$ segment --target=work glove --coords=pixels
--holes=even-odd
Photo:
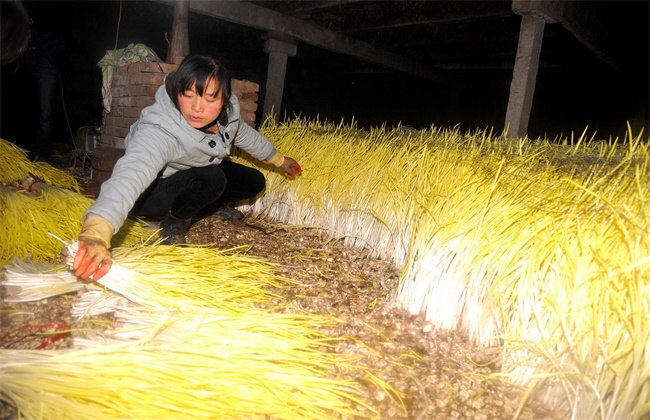
[[[272,158],[267,161],[271,164],[281,169],[285,175],[290,178],[293,178],[302,172],[302,170],[298,163],[292,158],[285,156],[278,152],[276,152]]]
[[[84,280],[91,280],[96,281],[102,278],[110,269],[112,262],[112,256],[109,250],[113,232],[113,227],[111,223],[104,219],[93,214],[88,214],[85,218],[81,233],[78,238],[79,244],[79,248],[75,256],[73,264],[73,269],[78,277]]]

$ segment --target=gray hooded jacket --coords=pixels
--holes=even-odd
[[[110,178],[102,184],[99,196],[84,215],[90,213],[100,216],[112,224],[115,234],[120,229],[138,197],[158,176],[162,170],[162,177],[168,177],[178,171],[194,167],[202,167],[213,164],[217,165],[229,155],[233,144],[259,160],[269,160],[277,153],[271,142],[241,119],[239,101],[235,94],[230,95],[232,108],[228,122],[225,126],[218,124],[220,134],[206,133],[190,126],[173,103],[163,84],[156,92],[154,104],[142,110],[140,118],[131,126],[125,141],[125,154],[117,161]]]

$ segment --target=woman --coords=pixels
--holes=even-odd
[[[103,183],[97,200],[84,214],[83,226],[73,266],[76,275],[85,280],[98,280],[107,273],[111,265],[110,240],[130,214],[145,217],[162,217],[161,232],[167,244],[183,242],[192,217],[205,207],[218,201],[221,206],[219,212],[232,219],[244,217],[228,205],[240,200],[254,197],[265,188],[264,174],[255,169],[228,160],[232,144],[258,159],[278,167],[290,178],[301,171],[296,161],[277,152],[271,142],[241,120],[238,98],[232,94],[229,73],[215,58],[199,55],[190,55],[184,59],[177,70],[169,75],[155,95],[156,102],[143,110],[140,117],[131,127],[125,141],[126,153],[116,163],[111,178]]]

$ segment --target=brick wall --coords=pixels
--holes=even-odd
[[[114,72],[111,88],[112,99],[110,112],[104,116],[101,138],[99,148],[95,149],[91,158],[92,170],[91,174],[92,181],[96,184],[88,189],[87,194],[96,196],[99,184],[109,178],[116,160],[124,154],[124,140],[131,125],[138,119],[143,108],[154,103],[154,95],[157,90],[164,82],[165,75],[175,70],[179,65],[164,63],[148,62],[146,63],[134,63],[116,68]],[[232,79],[232,92],[239,98],[242,118],[248,124],[256,128],[255,115],[257,108],[259,85],[249,81]]]

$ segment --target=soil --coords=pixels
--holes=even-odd
[[[524,391],[513,385],[484,380],[485,376],[500,369],[492,353],[475,345],[457,332],[440,330],[417,315],[412,315],[391,305],[391,297],[398,285],[399,269],[387,261],[371,258],[366,251],[345,247],[342,242],[318,230],[277,225],[271,221],[246,219],[242,222],[227,222],[212,214],[195,222],[187,233],[188,243],[212,244],[225,249],[241,246],[248,247],[248,254],[277,264],[277,275],[298,281],[295,285],[275,291],[288,311],[292,308],[333,315],[345,321],[327,330],[329,337],[346,337],[335,351],[359,357],[359,363],[375,372],[400,394],[402,403],[370,386],[366,388],[358,370],[343,372],[363,385],[368,402],[380,409],[382,418],[401,419],[500,419],[513,418]],[[0,348],[32,349],[41,346],[43,350],[72,347],[72,338],[66,334],[49,343],[42,333],[54,331],[71,322],[69,297],[59,296],[32,303],[12,304],[2,302],[0,314]],[[85,185],[89,183],[87,166],[82,163],[73,166],[68,151],[64,146],[50,163],[69,171]],[[532,401],[525,406],[518,419],[555,419],[568,418],[567,413],[552,410],[540,403]],[[0,419],[15,418],[15,411],[3,401]]]

